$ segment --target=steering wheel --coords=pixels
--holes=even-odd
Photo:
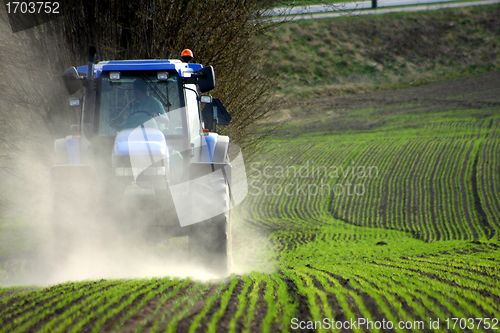
[[[142,110],[137,110],[139,111],[135,111],[128,115],[127,120],[132,116],[139,113],[144,113],[146,114],[152,118],[154,118],[150,112]]]
[[[158,128],[158,126],[152,113],[144,110],[137,110],[128,115],[128,116],[124,123],[124,127],[122,128],[134,128],[143,124],[144,124],[148,123],[148,127]],[[134,118],[133,115],[138,114],[139,114],[142,113],[147,114],[150,119],[146,119],[138,117]]]

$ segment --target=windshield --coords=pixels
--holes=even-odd
[[[97,97],[98,113],[98,133],[102,136],[113,136],[123,129],[134,128],[143,124],[160,129],[166,134],[182,134],[183,126],[182,113],[177,111],[183,106],[183,100],[180,93],[182,88],[178,74],[174,71],[168,72],[168,80],[158,80],[156,71],[149,72],[120,72],[120,80],[110,80],[109,73],[105,72],[101,74],[100,89]]]

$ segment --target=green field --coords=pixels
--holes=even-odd
[[[234,227],[235,274],[226,279],[212,281],[160,276],[143,279],[102,279],[64,283],[48,286],[0,287],[0,332],[321,332],[338,331],[491,332],[500,328],[500,71],[481,67],[482,73],[456,78],[468,64],[453,75],[446,71],[438,82],[413,86],[402,84],[398,90],[371,89],[359,94],[320,94],[329,83],[313,86],[313,90],[283,103],[280,110],[259,126],[266,128],[278,125],[273,136],[268,138],[259,157],[247,162],[249,193],[243,204],[233,211]],[[10,283],[33,269],[26,241],[12,224],[3,224],[0,240],[0,284]],[[181,251],[185,245],[181,242],[168,245]],[[384,88],[400,85],[397,78]],[[31,235],[35,244],[40,236]]]
[[[429,320],[439,320],[441,330],[454,323],[452,318],[490,318],[490,327],[500,315],[500,244],[499,240],[500,188],[499,166],[500,160],[500,71],[405,90],[335,98],[290,108],[291,119],[269,143],[261,159],[247,166],[249,173],[249,196],[238,212],[238,226],[245,225],[263,233],[269,241],[255,266],[272,266],[273,272],[235,275],[218,283],[198,282],[189,279],[107,280],[66,283],[46,288],[15,289],[7,288],[0,291],[0,332],[45,331],[49,332],[106,331],[233,331],[291,331],[299,321],[323,321],[324,317],[339,321],[361,320],[409,325],[425,325],[412,331],[429,331]],[[236,247],[242,257],[256,261],[246,239],[236,228]],[[484,322],[474,319],[474,325],[484,328]],[[352,183],[350,196],[347,183]],[[454,331],[462,331],[458,323]],[[367,168],[363,177],[361,166]]]

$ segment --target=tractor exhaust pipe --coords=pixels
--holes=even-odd
[[[83,112],[82,113],[83,125],[82,132],[89,138],[94,135],[94,127],[95,96],[96,90],[94,82],[94,69],[96,49],[94,46],[91,46],[89,50],[89,54],[87,67],[86,90],[85,96],[86,100]]]
[[[95,60],[96,48],[93,46],[91,46],[89,50],[88,64],[87,67],[87,78],[88,82],[92,82],[94,78],[93,73],[94,75],[94,68]]]

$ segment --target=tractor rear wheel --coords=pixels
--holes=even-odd
[[[225,212],[201,222],[190,226],[189,239],[189,249],[190,257],[202,265],[209,271],[219,275],[226,275],[230,274],[232,263],[232,241],[231,232],[230,203],[229,188],[224,178],[220,178],[213,181],[210,185],[212,191],[210,196],[205,196],[205,199],[222,201],[226,208]]]

